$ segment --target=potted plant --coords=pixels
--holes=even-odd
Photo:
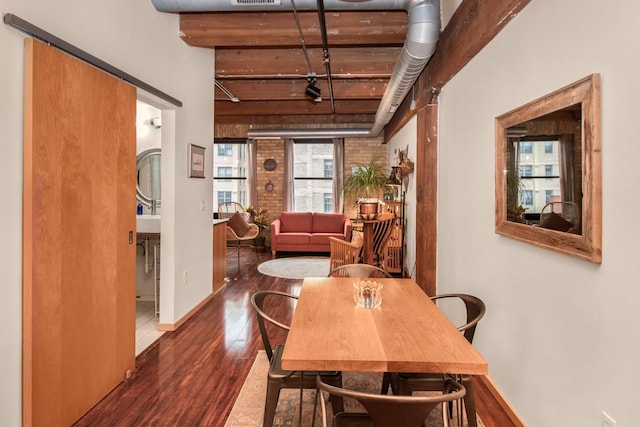
[[[264,234],[264,230],[268,229],[270,224],[269,219],[267,215],[267,210],[263,208],[255,208],[252,206],[246,207],[246,211],[250,216],[250,221],[257,225],[260,231],[258,235],[255,240],[256,242],[256,247],[259,249],[264,250],[265,246],[266,237]]]
[[[356,168],[352,173],[344,182],[343,189],[345,196],[355,198],[358,204],[360,216],[365,219],[373,219],[377,215],[378,207],[378,198],[385,188],[388,174],[381,158],[375,155],[368,164],[358,164]]]

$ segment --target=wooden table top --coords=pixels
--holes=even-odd
[[[313,370],[445,373],[484,375],[488,373],[488,364],[412,279],[373,279],[383,284],[382,294],[383,300],[381,307],[377,309],[357,308],[353,301],[353,283],[359,279],[331,277],[327,278],[305,278],[287,338],[282,359],[282,368],[289,370]]]

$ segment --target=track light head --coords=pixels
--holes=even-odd
[[[313,85],[314,84],[309,84],[305,90],[305,95],[317,101],[321,96],[321,90]]]
[[[308,84],[305,90],[305,95],[317,102],[322,102],[321,94],[321,90],[315,86],[316,81],[317,81],[315,73],[310,73],[307,77]]]

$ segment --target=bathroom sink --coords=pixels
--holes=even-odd
[[[136,218],[137,233],[160,233],[161,215],[153,215],[145,214],[143,215],[137,215]]]

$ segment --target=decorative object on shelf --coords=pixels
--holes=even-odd
[[[414,171],[414,163],[408,156],[408,147],[404,150],[399,150],[398,154],[398,158],[399,162],[398,167],[400,168],[402,177],[406,177]]]
[[[188,173],[188,177],[193,178],[205,178],[205,147],[198,146],[193,144],[188,144],[188,168],[187,166]]]
[[[274,171],[277,167],[277,163],[275,159],[271,158],[264,160],[263,166],[266,171]]]
[[[273,192],[275,188],[275,186],[271,180],[269,180],[265,185],[265,191],[269,193]]]
[[[374,156],[368,164],[359,164],[353,169],[352,173],[344,182],[343,189],[345,196],[350,196],[357,199],[360,217],[366,219],[375,219],[378,212],[378,197],[385,190],[387,180],[386,169],[380,157]]]

